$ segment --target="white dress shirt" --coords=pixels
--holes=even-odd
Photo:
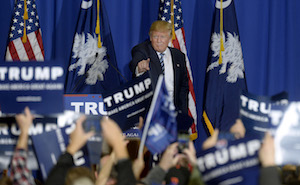
[[[167,90],[168,90],[170,96],[171,96],[174,102],[174,75],[173,64],[170,49],[168,48],[163,52],[164,54],[164,55],[163,59],[165,71],[164,72],[164,78]],[[160,52],[156,52],[158,56],[160,56]]]

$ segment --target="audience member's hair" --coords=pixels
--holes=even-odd
[[[0,179],[0,185],[12,185],[13,184],[11,180],[8,176],[2,176]]]
[[[294,165],[284,165],[282,168],[282,183],[286,185],[299,185],[300,183],[298,168],[300,168]]]
[[[66,179],[65,182],[66,185],[80,185],[78,184],[93,185],[95,182],[95,177],[90,169],[86,167],[72,167],[67,173]]]

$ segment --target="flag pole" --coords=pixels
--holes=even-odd
[[[226,50],[224,48],[223,33],[223,0],[221,0],[220,3],[220,47],[219,60],[219,64],[222,64],[222,51]]]
[[[100,11],[100,0],[97,0],[97,20],[96,25],[95,32],[98,36],[98,48],[101,48],[102,46],[101,40],[100,25],[100,15],[99,17]]]
[[[172,40],[175,40],[176,38],[175,34],[174,19],[174,0],[171,0],[171,15],[170,13],[171,17],[172,31]]]
[[[27,0],[24,0],[24,16],[23,14],[24,20],[24,30],[22,40],[23,43],[26,43],[27,41],[26,26],[26,20],[28,20],[28,13],[27,4]]]

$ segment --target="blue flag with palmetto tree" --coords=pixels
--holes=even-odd
[[[210,51],[206,70],[205,85],[205,89],[203,119],[205,127],[207,128],[211,135],[217,127],[220,131],[228,131],[235,121],[239,116],[239,103],[241,91],[247,89],[246,85],[244,64],[241,45],[238,28],[234,4],[233,0],[216,0],[215,7],[215,13],[213,29],[211,36]]]
[[[65,89],[65,94],[98,94],[104,91],[110,90],[120,85],[120,81],[118,73],[118,69],[108,19],[105,9],[104,4],[101,0],[82,0],[79,18],[77,24],[77,29],[74,38],[71,58],[68,67]]]

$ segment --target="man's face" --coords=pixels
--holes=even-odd
[[[164,32],[156,31],[152,31],[150,36],[150,40],[153,48],[154,48],[155,51],[160,52],[164,52],[168,46],[168,45],[171,40],[170,32],[168,31],[162,31]]]

